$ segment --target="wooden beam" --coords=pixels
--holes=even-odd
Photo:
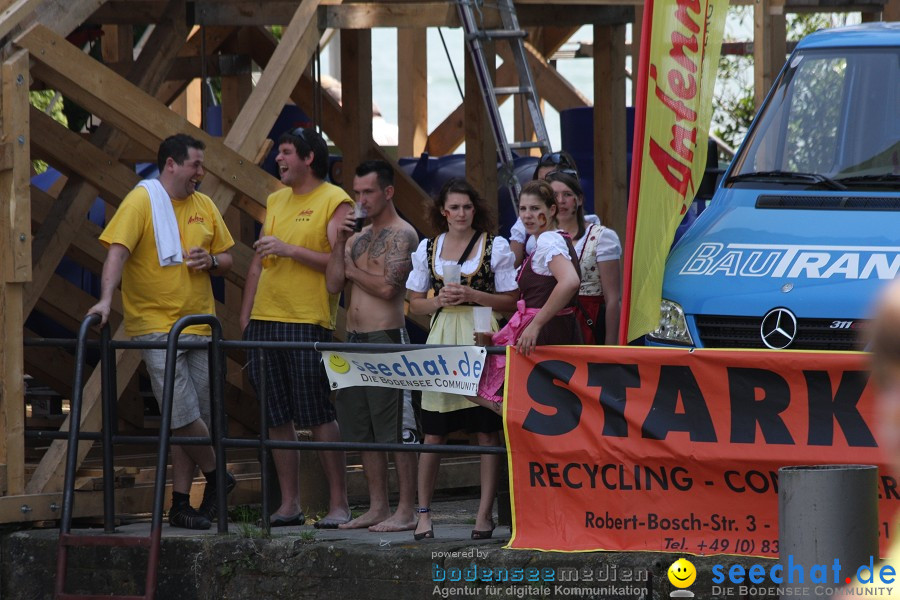
[[[47,220],[36,236],[33,249],[34,259],[33,282],[26,288],[26,315],[30,312],[44,287],[59,263],[96,196],[97,190],[80,182],[69,182],[61,194],[59,202],[55,204]],[[129,74],[130,80],[139,86],[154,88],[164,79],[167,68],[185,37],[185,32],[181,25],[173,20],[157,26]],[[29,31],[43,34],[44,40],[39,46],[38,54],[53,55],[49,50],[57,49],[62,57],[58,69],[73,69],[68,75],[77,79],[80,71],[72,64],[70,58],[82,62],[82,68],[103,68],[101,65],[45,27],[37,24],[19,38],[28,37]],[[113,160],[102,164],[112,165],[128,144],[128,140],[111,129],[108,123],[103,123],[93,135],[93,141],[100,147],[107,146]],[[175,7],[183,5],[183,0],[170,0],[170,6]],[[131,83],[117,76],[123,83],[123,87],[132,87]],[[105,82],[101,81],[97,83],[102,87]]]
[[[103,36],[101,39],[101,55],[104,63],[116,63],[125,66],[130,67],[134,60],[133,53],[134,39],[132,26],[123,26],[109,25],[102,28]],[[127,73],[127,68],[123,72]]]
[[[320,27],[345,30],[350,29],[370,29],[376,27],[392,27],[400,29],[420,29],[430,27],[460,27],[457,10],[452,3],[442,2],[347,2],[322,6],[319,11]],[[546,2],[536,5],[517,5],[517,13],[521,27],[535,27],[550,23],[559,26],[578,26],[595,23],[608,24],[630,21],[632,7],[621,5],[632,3],[642,3],[643,0],[632,0],[605,6],[571,5],[567,6]],[[498,11],[484,11],[482,25],[486,28],[495,28],[501,25]]]
[[[27,51],[18,51],[2,64],[0,75],[2,82],[2,131],[0,135],[0,146],[4,146],[9,163],[0,180],[0,190],[5,201],[0,217],[0,225],[4,230],[4,242],[2,246],[2,279],[6,282],[22,283],[31,280],[31,225],[29,191],[30,167],[29,94],[29,59]]]
[[[341,183],[344,189],[353,197],[353,171],[368,155],[372,145],[372,42],[370,30],[344,30],[340,35],[342,94],[341,112],[343,119],[344,139],[340,146],[343,159],[343,179]]]
[[[607,49],[594,55],[594,95],[595,99],[593,123],[595,144],[594,151],[594,208],[603,223],[624,237],[625,232],[628,183],[626,179],[625,72],[625,25],[603,25],[594,27],[595,47]]]
[[[30,158],[29,103],[29,57],[26,51],[17,51],[0,65],[0,124],[0,144],[11,147],[11,162],[0,174],[0,195],[6,200],[0,215],[0,249],[3,253],[3,272],[0,276],[0,333],[3,337],[3,350],[0,354],[0,460],[7,467],[7,494],[22,494],[25,484],[24,415],[23,296],[23,283],[31,278],[29,180],[31,167]]]
[[[36,6],[40,4],[41,0],[12,0],[5,3],[0,13],[0,39],[4,38],[28,17],[29,17]]]
[[[34,48],[41,57],[32,68],[33,75],[64,94],[83,107],[145,146],[156,147],[167,136],[179,132],[186,133],[204,142],[207,147],[205,166],[209,177],[215,176],[264,207],[267,195],[281,187],[277,180],[244,157],[203,131],[187,124],[156,100],[78,50],[39,24],[26,32],[15,42],[24,48]],[[219,210],[224,211],[228,205],[218,205]]]
[[[227,135],[222,145],[242,157],[242,162],[258,171],[263,172],[252,160],[256,155],[289,98],[291,93],[317,48],[321,33],[318,29],[315,15],[319,0],[303,0],[296,9],[290,24],[283,32],[281,41],[275,49],[258,82]],[[204,192],[211,196],[223,215],[237,194],[235,188],[222,185],[214,179],[204,181]],[[279,182],[268,191],[273,191],[281,187]],[[257,198],[264,203],[265,197]],[[247,190],[239,190],[247,195]]]
[[[466,98],[464,118],[466,150],[466,178],[482,197],[494,223],[498,223],[498,211],[497,196],[498,192],[497,149],[496,142],[491,132],[491,127],[486,108],[482,99],[482,94],[469,51],[465,50],[465,94]],[[493,79],[494,73],[495,53],[492,41],[483,44],[484,55],[489,71],[489,76]]]
[[[40,23],[49,28],[55,33],[63,37],[67,36],[84,23],[87,18],[103,4],[106,0],[44,0],[33,13],[36,23]]]
[[[205,46],[207,54],[215,53],[235,32],[235,28],[229,27],[206,27],[205,29],[197,28],[193,31],[187,41],[178,53],[178,58],[200,58],[201,48]],[[167,81],[158,88],[154,95],[161,103],[167,106],[173,102],[189,84],[194,77],[176,81]],[[199,68],[195,71],[195,76],[199,76],[200,72]]]
[[[900,0],[889,0],[884,6],[882,13],[882,20],[887,21],[900,21]]]
[[[778,0],[761,0],[754,5],[754,105],[759,108],[783,65],[786,57],[786,23],[783,6]]]
[[[398,81],[398,156],[418,156],[425,150],[428,134],[427,33],[425,29],[397,29]]]

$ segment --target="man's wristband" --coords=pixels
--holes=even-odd
[[[217,258],[214,254],[210,254],[211,261],[211,265],[210,266],[209,271],[217,270],[219,267],[219,262]]]

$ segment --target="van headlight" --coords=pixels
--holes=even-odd
[[[694,346],[691,335],[687,327],[686,319],[682,308],[678,303],[664,299],[661,302],[659,327],[648,335],[652,338],[661,341]]]

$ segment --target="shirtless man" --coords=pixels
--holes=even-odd
[[[357,166],[353,187],[356,201],[366,212],[372,223],[354,235],[354,216],[348,215],[338,233],[326,270],[327,290],[337,294],[350,282],[350,297],[346,319],[347,341],[362,343],[410,343],[405,327],[404,308],[405,282],[412,268],[411,255],[418,243],[418,237],[413,227],[398,215],[392,201],[394,192],[392,167],[384,161],[367,161]],[[399,443],[403,441],[404,409],[409,406],[409,391],[377,387],[354,387],[340,390],[336,402],[337,416],[343,440],[356,442]],[[377,532],[413,530],[416,525],[414,506],[416,488],[417,456],[410,452],[396,452],[394,458],[399,486],[399,499],[396,512],[391,513],[388,497],[387,457],[385,452],[363,451],[361,455],[370,495],[370,506],[368,512],[339,527],[345,529],[366,527]]]

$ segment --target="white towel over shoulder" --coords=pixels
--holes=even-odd
[[[151,207],[154,232],[160,266],[169,266],[181,264],[183,261],[181,240],[178,225],[170,198],[163,186],[157,179],[147,179],[139,182],[137,186],[142,186],[148,191]]]

